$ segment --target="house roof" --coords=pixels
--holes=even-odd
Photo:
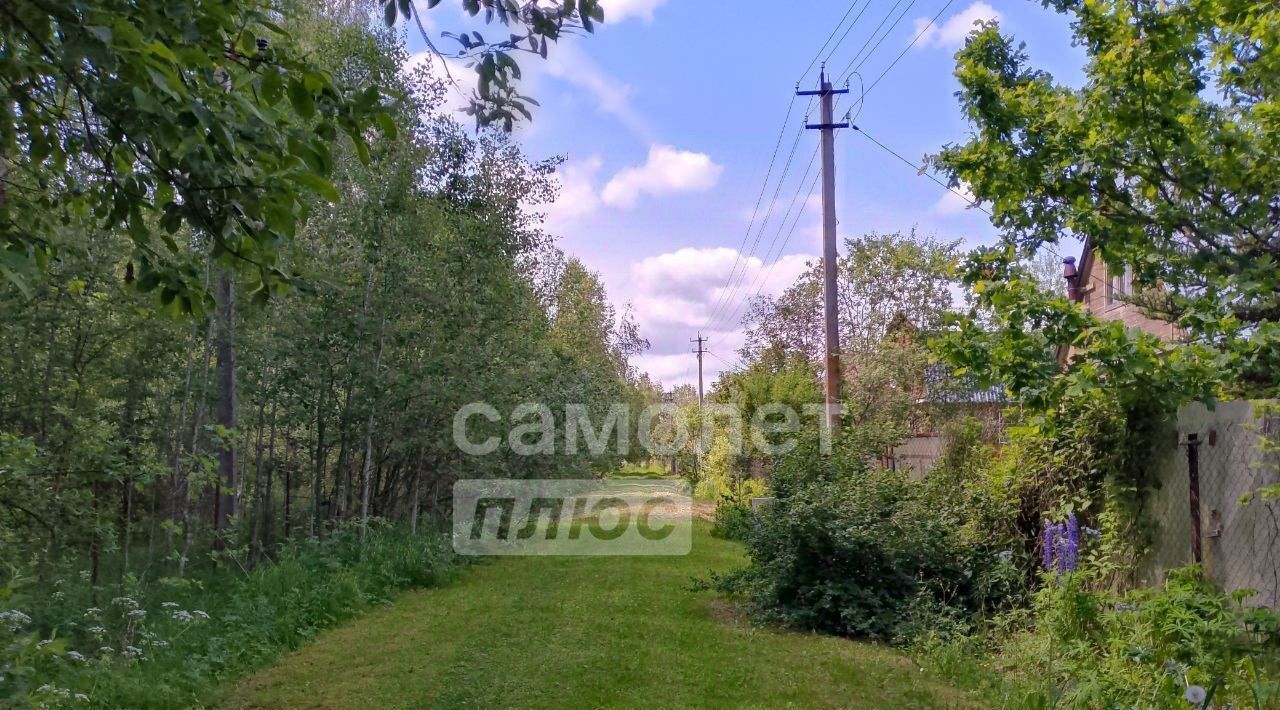
[[[1010,402],[1003,386],[998,385],[983,387],[971,376],[958,376],[944,365],[935,364],[925,368],[925,401],[942,404],[1005,404]]]

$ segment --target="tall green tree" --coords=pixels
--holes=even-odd
[[[258,0],[234,3],[16,0],[0,6],[0,84],[6,97],[0,108],[0,270],[19,289],[60,250],[89,254],[91,232],[121,228],[130,236],[134,249],[118,277],[179,311],[203,311],[211,302],[190,237],[197,234],[215,259],[252,275],[249,294],[264,297],[292,276],[279,262],[280,246],[291,241],[315,197],[334,201],[339,196],[327,179],[338,134],[345,134],[360,156],[367,157],[374,120],[384,136],[394,135],[395,125],[382,110],[384,97],[377,85],[344,83],[313,62],[279,23],[300,11],[294,5]]]
[[[1024,274],[1009,265],[1072,237],[1085,239],[1112,268],[1131,267],[1140,291],[1135,300],[1153,316],[1177,323],[1193,348],[1176,355],[1174,362],[1217,368],[1237,392],[1274,392],[1280,365],[1280,164],[1279,60],[1280,7],[1244,0],[1049,0],[1045,4],[1070,18],[1076,43],[1088,53],[1081,88],[1062,85],[1032,64],[1027,50],[990,23],[976,30],[956,57],[961,107],[974,129],[971,140],[944,148],[934,162],[991,207],[993,224],[1002,232],[1002,245],[973,261],[967,281],[984,290],[986,303],[1007,313],[1008,325],[1035,325],[1052,333],[1052,343],[1010,332],[1005,369],[1014,370],[1019,357],[1046,374],[1034,351],[1069,344],[1090,373],[1105,370],[1120,378],[1113,361],[1127,351],[1150,373],[1168,369],[1167,347],[1075,314],[1064,303],[1041,297],[1023,286]],[[1203,386],[1181,390],[1189,396],[1208,394]],[[1040,387],[1014,374],[1019,385]]]

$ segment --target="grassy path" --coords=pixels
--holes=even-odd
[[[395,604],[328,633],[235,689],[228,705],[241,708],[340,708],[767,707],[930,708],[971,706],[965,695],[932,681],[898,653],[834,638],[756,629],[711,594],[686,591],[690,579],[714,569],[729,569],[742,561],[739,546],[710,537],[702,527],[695,532],[693,555],[683,558],[509,558],[468,570],[459,582],[448,587],[403,595]]]

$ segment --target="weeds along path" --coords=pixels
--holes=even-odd
[[[830,637],[757,629],[712,593],[688,591],[691,579],[740,565],[743,556],[738,545],[710,537],[706,525],[698,525],[690,557],[508,558],[476,566],[451,586],[403,595],[392,605],[318,637],[313,643],[228,691],[228,708],[522,708],[675,707],[922,708],[971,707],[967,696],[930,679],[906,658],[889,650]]]

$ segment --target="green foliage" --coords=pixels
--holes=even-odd
[[[1199,686],[1208,697],[1191,707],[1272,707],[1280,698],[1276,632],[1280,621],[1273,612],[1244,605],[1248,592],[1226,596],[1205,579],[1197,567],[1171,571],[1161,588],[1120,595],[1089,590],[1084,574],[1069,575],[1045,586],[1035,599],[1035,629],[1013,637],[1006,651],[1017,672],[1050,687],[1049,694],[1065,707],[1186,707],[1188,686]]]
[[[184,71],[186,111],[249,114],[248,127],[216,123],[196,131],[161,112],[135,112],[148,133],[117,134],[92,107],[85,127],[66,77],[28,83],[47,60],[6,12],[33,19],[31,2],[0,8],[7,47],[25,47],[0,59],[0,79],[11,92],[59,90],[74,120],[48,137],[69,146],[88,139],[157,146],[181,128],[180,146],[211,164],[140,164],[104,176],[86,145],[82,162],[66,168],[81,188],[68,189],[48,158],[23,165],[48,183],[45,198],[12,186],[29,178],[13,155],[0,217],[28,220],[50,218],[145,178],[146,201],[169,199],[196,210],[200,200],[165,193],[160,167],[196,176],[260,178],[258,171],[289,164],[289,177],[338,200],[325,205],[277,182],[236,185],[204,199],[236,214],[226,229],[184,220],[173,235],[180,248],[165,259],[188,270],[201,294],[218,281],[219,306],[182,319],[137,286],[161,269],[150,248],[129,225],[85,213],[59,234],[67,242],[19,283],[0,278],[0,585],[12,586],[43,641],[56,631],[91,662],[83,667],[32,654],[25,631],[13,639],[15,667],[34,668],[55,687],[83,690],[106,707],[187,706],[215,680],[241,672],[400,587],[433,582],[439,542],[403,541],[377,527],[379,517],[415,526],[443,517],[455,477],[581,476],[587,457],[517,457],[506,438],[491,457],[464,457],[453,443],[453,415],[466,403],[487,401],[507,417],[520,402],[544,401],[562,416],[568,404],[585,404],[594,414],[615,401],[640,402],[653,393],[627,360],[643,345],[628,317],[613,319],[597,276],[562,259],[532,208],[554,198],[555,160],[532,162],[502,133],[471,134],[438,114],[439,86],[422,73],[406,71],[407,53],[394,35],[370,29],[367,15],[324,5],[282,6],[267,17],[261,3],[60,4],[35,20],[64,24],[73,12],[126,24],[157,15],[142,32],[155,47],[119,52],[120,72],[210,54],[209,71],[227,63],[233,91],[213,85],[203,69]],[[283,199],[290,227],[252,253],[300,287],[264,290],[260,275],[228,268],[231,248],[249,249],[241,222]],[[372,87],[377,130],[361,127],[363,141],[337,140],[333,123],[354,110],[328,88]],[[112,100],[111,116],[158,87],[152,82],[133,92],[100,64],[69,76],[103,72],[86,91]],[[276,72],[275,53],[305,60],[322,81]],[[160,602],[207,612],[215,623],[184,628]],[[146,615],[129,630],[126,612],[106,605],[115,597],[132,597]],[[259,30],[270,38],[266,58],[222,52],[255,41]],[[90,606],[103,609],[101,644],[80,618]],[[137,644],[145,631],[169,644],[168,651]],[[362,558],[353,520],[371,525]],[[221,32],[223,19],[246,25],[245,35]],[[264,97],[273,76],[282,78],[281,97]],[[238,149],[270,151],[264,166]],[[150,661],[123,658],[129,644]],[[13,229],[36,235],[33,222]]]
[[[149,581],[130,576],[118,583],[90,589],[72,568],[40,585],[23,579],[0,595],[0,606],[26,612],[0,612],[0,670],[4,701],[61,704],[80,696],[82,705],[93,707],[191,707],[207,701],[211,691],[224,679],[247,672],[306,642],[318,632],[388,600],[399,590],[436,585],[448,579],[455,564],[447,536],[436,532],[414,536],[394,526],[375,524],[363,546],[356,526],[345,528],[326,541],[307,540],[281,549],[277,562],[242,575],[225,568],[200,578],[161,578]]]
[[[866,450],[855,440],[841,440],[831,456],[819,456],[817,442],[811,439],[776,464],[772,483],[777,501],[766,510],[748,538],[751,566],[717,581],[722,590],[741,594],[757,616],[791,626],[857,637],[895,639],[918,628],[923,618],[937,615],[939,609],[959,619],[1002,605],[1010,593],[1004,581],[1012,565],[999,551],[964,545],[953,518],[943,513],[946,499],[927,487],[909,482],[902,474],[868,464]]]
[[[941,327],[944,314],[950,310],[954,266],[960,257],[959,242],[946,242],[911,230],[906,232],[874,233],[844,239],[844,253],[837,263],[841,331],[839,337],[847,368],[879,349],[889,332],[905,320],[927,336]],[[750,362],[761,360],[768,362],[800,356],[815,373],[824,365],[821,264],[816,263],[777,299],[762,297],[755,300],[743,318],[749,329],[742,355]]]
[[[982,268],[970,269],[969,284],[991,286],[991,300],[1009,330],[1024,322],[1029,332],[992,349],[993,358],[1038,363],[1040,369],[1021,369],[1021,381],[1007,381],[1017,391],[1056,381],[1043,370],[1047,348],[1032,347],[1040,341],[1074,347],[1076,366],[1065,388],[1088,386],[1110,376],[1120,388],[1146,379],[1166,383],[1164,390],[1189,399],[1212,394],[1200,380],[1206,368],[1241,392],[1266,392],[1276,386],[1280,306],[1276,211],[1280,172],[1274,157],[1280,149],[1274,43],[1280,24],[1280,9],[1273,4],[1215,0],[1045,0],[1045,5],[1071,17],[1076,42],[1089,54],[1080,89],[1065,87],[1032,66],[1026,50],[989,23],[975,31],[957,57],[960,105],[975,130],[969,142],[945,148],[935,162],[991,209],[1004,241]],[[1140,291],[1133,300],[1152,315],[1179,325],[1194,346],[1174,349],[1075,314],[1063,300],[1032,297],[1005,268],[1016,260],[1056,244],[1068,233],[1086,240],[1108,266],[1132,268]],[[999,374],[1018,378],[1019,368],[1007,367]]]
[[[520,119],[533,120],[529,106],[540,105],[531,97],[519,94],[516,88],[523,75],[515,55],[526,53],[546,59],[551,45],[564,37],[594,32],[595,25],[606,20],[601,0],[566,0],[551,2],[526,2],[514,0],[461,0],[462,10],[473,19],[483,14],[483,22],[486,27],[498,21],[503,39],[487,41],[480,31],[443,32],[442,36],[459,47],[448,55],[475,71],[477,83],[465,112],[474,117],[477,128],[496,125],[509,132]],[[399,18],[413,19],[431,51],[444,58],[427,33],[414,0],[379,0],[387,27],[394,26]],[[439,6],[442,0],[424,0],[428,10]]]
[[[754,528],[757,516],[752,507],[752,499],[766,497],[766,487],[763,481],[734,477],[727,480],[723,490],[716,500],[716,504],[711,534],[720,538],[745,542]]]
[[[675,557],[508,558],[473,567],[447,588],[408,595],[305,648],[239,686],[229,707],[296,708],[323,702],[332,707],[406,708],[493,707],[538,708],[565,707],[597,708],[644,704],[673,708],[709,707],[884,708],[907,710],[973,706],[962,693],[940,684],[892,650],[833,637],[750,629],[737,611],[709,593],[687,591],[690,576],[729,569],[743,561],[740,545],[707,536],[705,525],[696,524],[691,554]]]
[[[281,247],[290,244],[317,197],[332,202],[340,196],[329,179],[339,132],[366,161],[375,122],[383,139],[394,139],[397,125],[383,113],[386,97],[376,83],[345,82],[312,61],[304,47],[280,26],[298,11],[293,5],[256,1],[235,3],[92,1],[50,3],[18,0],[0,12],[0,32],[7,50],[0,64],[0,86],[9,98],[0,108],[0,155],[4,156],[0,214],[0,273],[29,295],[36,287],[30,280],[62,250],[81,255],[94,251],[94,232],[121,229],[133,243],[127,264],[114,275],[177,311],[200,313],[211,303],[190,245],[190,233],[208,240],[210,256],[229,265],[248,267],[252,291],[265,299],[293,276],[280,264]]]
[[[984,381],[1002,385],[1033,412],[1052,411],[1064,400],[1100,388],[1121,399],[1122,404],[1172,412],[1178,405],[1197,399],[1212,400],[1222,379],[1215,355],[1202,344],[1173,344],[1140,330],[1126,328],[1122,321],[1103,322],[1063,296],[1041,290],[1033,277],[1018,263],[1012,247],[976,250],[963,265],[963,281],[975,294],[974,308],[966,315],[952,319],[951,327],[937,339],[938,352],[963,374],[971,374]],[[1059,348],[1070,348],[1066,368],[1058,360]]]
[[[654,463],[645,464],[627,463],[609,472],[608,478],[620,479],[662,480],[669,477],[669,471]]]

